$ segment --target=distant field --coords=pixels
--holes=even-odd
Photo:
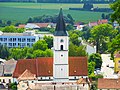
[[[65,15],[69,13],[70,14],[71,14],[73,18],[74,18],[76,22],[78,21],[82,21],[88,23],[86,22],[95,21],[101,18],[101,16],[102,12],[96,12],[80,11],[73,11],[68,9],[71,8],[80,8],[84,5],[82,4],[56,4],[50,3],[52,4],[48,3],[0,3],[0,19],[2,20],[6,20],[4,21],[10,20],[15,23],[18,22],[20,22],[25,23],[28,18],[31,17],[40,16],[45,14],[50,15],[54,15],[58,14],[60,8],[62,7]],[[107,4],[94,4],[94,7],[108,8],[110,6]],[[107,14],[106,12],[105,14]]]

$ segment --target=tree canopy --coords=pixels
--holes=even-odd
[[[8,58],[10,53],[8,47],[5,45],[0,45],[0,58],[7,59]]]
[[[91,63],[89,62],[94,62],[95,64],[95,68],[101,68],[102,63],[102,59],[100,54],[96,53],[95,54],[91,54],[89,57],[89,58],[88,62]]]
[[[112,22],[117,21],[120,25],[120,0],[117,0],[117,1],[110,5],[111,9],[114,11],[112,15],[111,14],[111,18]]]
[[[111,53],[111,58],[114,59],[114,56],[113,55],[115,51],[119,51],[120,49],[120,34],[118,34],[109,44],[109,50]]]
[[[112,25],[108,24],[101,24],[99,25],[98,25],[92,28],[90,32],[92,37],[95,41],[96,45],[96,49],[97,53],[102,53],[108,49],[108,45],[107,44],[111,39],[112,38],[117,34],[114,32],[118,32],[117,31],[113,29]]]
[[[15,26],[11,25],[10,26],[6,26],[2,28],[0,28],[0,31],[10,33],[22,33],[26,30],[23,28],[16,28]]]

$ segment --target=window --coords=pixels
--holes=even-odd
[[[60,50],[63,50],[63,45],[61,45],[60,48]]]
[[[12,47],[12,43],[9,43],[9,46]]]
[[[9,83],[11,83],[11,79],[9,79]]]
[[[3,83],[5,83],[5,79],[3,79]]]
[[[13,46],[16,46],[16,43],[13,43]]]
[[[21,47],[25,47],[26,44],[25,43],[21,43]]]
[[[63,38],[62,40],[61,38],[60,42],[64,42]]]
[[[27,42],[30,42],[30,38],[29,39],[28,37]]]
[[[9,41],[12,41],[12,38],[9,38]]]
[[[21,42],[21,38],[18,38],[18,41]]]
[[[7,41],[7,38],[4,38],[4,41]]]
[[[0,41],[3,41],[3,38],[0,38]]]
[[[120,60],[118,62],[120,65]]]
[[[27,43],[27,46],[30,47],[30,43]]]
[[[17,41],[16,40],[16,38],[13,38],[13,42]]]
[[[22,42],[25,42],[27,40],[24,38],[22,38]]]
[[[34,37],[32,40],[31,38],[31,42],[35,42],[35,41]]]

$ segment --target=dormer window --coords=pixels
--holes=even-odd
[[[63,38],[62,40],[61,38],[60,42],[64,42]]]

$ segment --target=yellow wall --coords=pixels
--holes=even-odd
[[[114,71],[116,72],[120,71],[120,58],[115,58],[115,64]]]

